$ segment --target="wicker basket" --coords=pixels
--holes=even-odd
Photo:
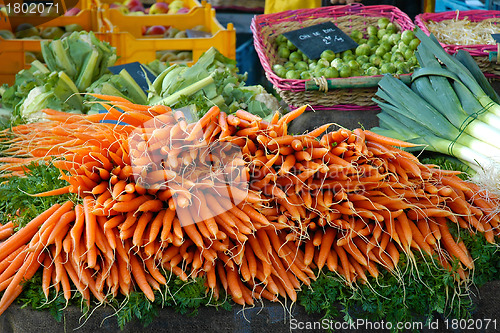
[[[434,13],[426,13],[420,14],[415,17],[415,25],[428,35],[430,34],[427,25],[430,21],[438,22],[455,19],[462,20],[466,18],[472,22],[479,22],[485,20],[491,20],[493,24],[500,24],[500,11],[480,10],[469,10],[467,11],[453,11]],[[464,50],[469,52],[473,57],[485,75],[491,79],[500,80],[500,63],[489,61],[489,53],[493,51],[497,51],[497,45],[488,45],[484,44],[476,45],[453,45],[445,44],[441,42],[441,44],[448,54],[454,54],[459,50]]]
[[[292,106],[297,106],[307,104],[312,105],[314,109],[337,108],[343,105],[352,105],[370,107],[376,107],[372,99],[377,91],[377,79],[373,80],[371,86],[356,88],[333,89],[325,91],[306,90],[306,80],[296,80],[279,78],[272,70],[273,65],[282,62],[274,45],[274,41],[279,34],[325,22],[331,21],[348,34],[355,29],[363,31],[368,25],[375,25],[380,17],[387,17],[401,31],[415,28],[412,20],[403,12],[396,7],[383,5],[366,6],[358,5],[333,6],[310,9],[293,10],[272,14],[258,15],[252,20],[251,29],[253,33],[255,48],[265,72],[267,78],[286,103]],[[341,83],[344,78],[336,78],[328,80]],[[377,75],[369,78],[376,78],[380,79],[383,75]]]

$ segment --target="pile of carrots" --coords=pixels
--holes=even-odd
[[[304,112],[305,106],[280,116],[277,112],[269,122],[242,110],[228,116],[215,107],[196,122],[188,124],[183,113],[164,106],[141,106],[113,96],[96,95],[109,112],[95,115],[72,115],[45,109],[49,122],[16,126],[10,132],[10,157],[0,158],[1,170],[19,176],[30,161],[51,159],[69,186],[36,195],[41,196],[77,193],[82,201],[54,205],[16,232],[11,228],[0,245],[0,315],[22,291],[22,282],[41,268],[43,289],[47,297],[51,288],[62,291],[66,300],[70,299],[75,288],[90,305],[92,296],[101,303],[120,293],[126,296],[133,290],[141,290],[151,301],[172,276],[185,280],[205,276],[207,291],[217,298],[222,289],[238,304],[249,305],[262,298],[277,301],[280,297],[296,301],[297,291],[311,283],[323,268],[338,273],[347,284],[369,283],[369,276],[377,278],[381,269],[397,274],[401,253],[411,259],[419,253],[433,257],[451,271],[453,261],[459,259],[457,274],[465,280],[474,268],[474,259],[452,229],[465,229],[472,233],[482,233],[491,244],[500,233],[499,198],[489,195],[473,184],[457,177],[458,172],[442,170],[435,166],[422,164],[415,156],[398,148],[413,145],[360,129],[328,131],[330,123],[302,135],[288,135],[287,124]]]

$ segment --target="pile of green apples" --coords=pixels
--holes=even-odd
[[[60,39],[69,36],[71,33],[84,30],[80,24],[71,24],[63,26],[36,27],[29,23],[22,23],[13,30],[15,31],[5,30],[0,30],[0,38],[5,40],[20,39],[33,39],[37,40],[48,39]],[[36,60],[43,61],[43,57],[41,52],[25,51],[25,63],[28,64]]]
[[[63,38],[70,35],[73,31],[82,31],[83,29],[81,25],[77,24],[71,24],[63,26],[37,27],[29,23],[22,23],[15,28],[14,32],[7,30],[0,30],[0,36],[4,39],[58,39]]]
[[[298,79],[307,80],[315,77],[336,78],[345,78],[357,76],[369,76],[385,74],[402,74],[411,73],[415,67],[418,67],[418,62],[414,52],[420,43],[412,30],[399,31],[395,24],[385,17],[378,19],[376,24],[368,26],[362,31],[356,29],[351,31],[350,36],[358,45],[356,48],[337,53],[327,49],[322,52],[319,59],[310,59],[282,34],[275,39],[279,61],[272,67],[275,74],[284,79]]]

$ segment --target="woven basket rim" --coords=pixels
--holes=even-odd
[[[366,111],[368,112],[379,111],[381,110],[379,106],[375,104],[376,105],[370,105],[364,106],[353,104],[339,104],[330,106],[318,105],[308,105],[306,110],[317,111],[331,111],[329,110],[338,111],[343,111],[347,112],[352,111]],[[301,106],[287,105],[292,110],[297,108]]]
[[[428,35],[431,35],[426,25],[427,22],[432,21],[440,22],[442,21],[456,18],[458,13],[458,18],[462,19],[466,17],[472,21],[480,21],[489,18],[500,18],[500,10],[467,10],[463,11],[450,11],[435,13],[426,13],[418,14],[415,18],[415,25]],[[481,44],[467,45],[461,45],[447,44],[440,41],[441,46],[449,53],[453,54],[460,50],[466,50],[473,56],[489,56],[489,52],[498,50],[496,45]]]
[[[292,10],[268,14],[263,14],[253,17],[257,24],[265,24],[269,25],[276,22],[295,21],[303,19],[309,20],[314,18],[323,17],[329,17],[332,15],[340,15],[373,14],[391,13],[399,18],[401,23],[406,24],[403,28],[407,25],[410,29],[414,27],[414,23],[409,16],[397,7],[389,5],[374,5],[366,6],[358,3],[356,4],[331,6],[327,7],[312,8]]]
[[[299,20],[305,22],[320,18],[332,17],[333,18],[349,16],[359,16],[364,17],[368,16],[375,17],[389,17],[391,21],[399,24],[402,31],[414,28],[414,24],[408,15],[395,6],[381,5],[366,6],[359,4],[353,4],[353,5],[335,6],[307,9],[291,10],[283,12],[270,14],[257,15],[252,19],[251,28],[253,35],[255,49],[262,65],[267,79],[276,87],[282,90],[297,91],[305,91],[305,83],[309,80],[298,80],[279,78],[272,69],[270,59],[265,53],[265,41],[268,36],[262,36],[262,27],[269,27],[279,23],[284,23]],[[384,75],[376,75],[374,76],[364,76],[367,77],[381,77]],[[344,78],[335,78],[330,80],[344,80]]]

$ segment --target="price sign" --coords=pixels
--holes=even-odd
[[[328,49],[333,51],[336,53],[355,48],[359,45],[332,22],[326,22],[320,24],[284,33],[283,35],[289,40],[310,59],[318,59],[323,51]]]

